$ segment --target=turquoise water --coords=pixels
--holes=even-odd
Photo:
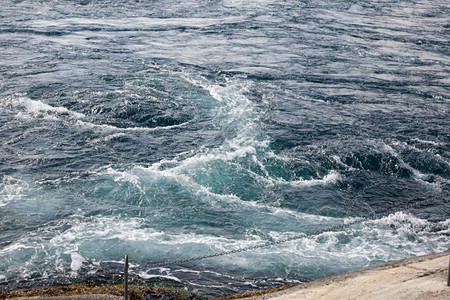
[[[181,3],[169,1],[136,2],[114,1],[4,1],[0,14],[0,287],[7,288],[54,282],[100,281],[118,278],[124,253],[130,255],[132,278],[147,281],[160,277],[181,282],[202,295],[215,296],[300,282],[407,257],[450,250],[449,217],[450,164],[448,5],[445,1],[372,1],[368,3],[353,1],[189,1]],[[377,214],[384,214],[393,208],[398,212],[336,231],[332,231],[270,247],[191,262],[163,265],[170,261],[234,250],[319,230]],[[416,204],[412,210],[401,209]]]

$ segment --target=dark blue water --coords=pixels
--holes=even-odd
[[[12,1],[0,0],[0,282],[6,287],[23,280],[95,278],[105,275],[121,263],[124,253],[130,255],[132,275],[146,280],[161,276],[177,280],[204,295],[221,295],[303,281],[412,256],[450,250],[450,88],[449,3],[443,0],[429,1],[232,1]],[[151,263],[228,251],[311,232],[375,214],[382,214],[396,207],[399,212],[338,231],[326,233],[262,249],[164,267],[151,267]],[[400,209],[410,204],[420,204],[408,211]]]

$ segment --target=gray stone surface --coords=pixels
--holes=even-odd
[[[410,300],[414,299],[419,300],[450,299],[450,288],[447,284],[447,280],[449,264],[450,252],[430,255],[403,260],[383,265],[342,274],[300,285],[280,292],[247,298],[257,300],[265,299],[278,300],[305,299],[321,299],[325,300],[333,299],[337,300],[360,299],[384,300],[389,299]]]

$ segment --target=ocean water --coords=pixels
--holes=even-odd
[[[312,1],[238,0],[138,1],[14,1],[0,0],[0,288],[7,288],[42,282],[112,279],[120,270],[124,254],[130,255],[132,278],[148,281],[163,278],[180,282],[203,296],[218,296],[310,280],[407,257],[450,250],[450,76],[450,4],[443,0],[381,1],[326,0]],[[279,240],[375,215],[381,216],[349,227],[249,251],[189,262],[169,264],[175,260],[223,252]]]

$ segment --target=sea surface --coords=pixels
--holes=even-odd
[[[145,281],[163,278],[180,282],[201,295],[217,296],[306,281],[403,258],[450,250],[450,3],[445,0],[391,0],[355,1],[351,0],[283,1],[268,0],[106,1],[16,1],[0,0],[0,288],[23,286],[37,282],[111,279],[121,271],[125,253],[129,255],[131,277]],[[276,245],[199,260],[173,263],[178,260],[230,251],[272,242]],[[362,222],[336,230],[325,229],[357,220]],[[281,244],[276,241],[322,231]]]

